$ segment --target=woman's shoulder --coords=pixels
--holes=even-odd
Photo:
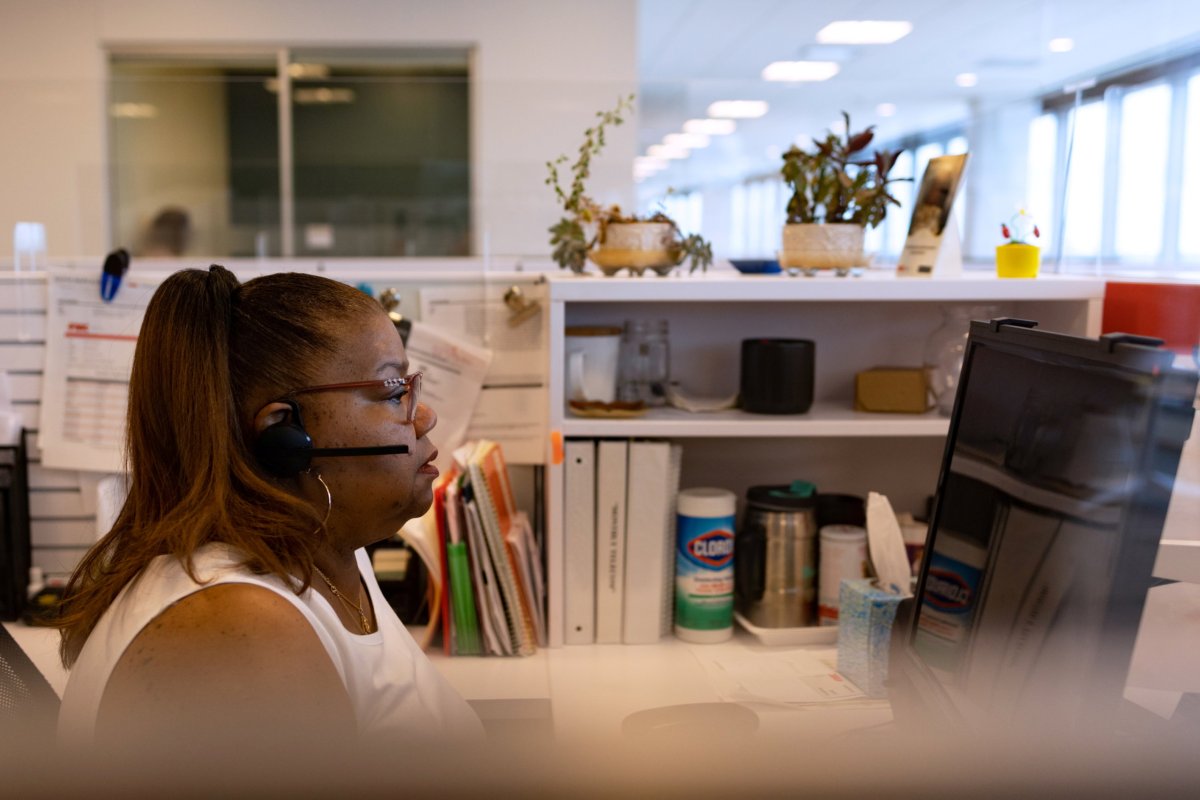
[[[250,709],[270,710],[272,717],[288,716],[287,708],[302,698],[321,698],[322,715],[352,725],[352,715],[341,679],[312,626],[296,606],[278,592],[254,583],[219,583],[188,595],[159,614],[129,645],[114,670],[106,688],[99,721],[123,727],[130,724],[123,709],[135,708],[148,717],[134,722],[156,728],[179,713],[201,722],[202,727],[219,722],[206,716],[218,709],[231,723]]]

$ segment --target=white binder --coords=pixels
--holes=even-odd
[[[626,520],[626,489],[628,442],[624,440],[601,440],[598,445],[597,459],[596,520],[596,633],[595,640],[597,644],[620,643],[622,639]]]
[[[596,537],[596,448],[594,440],[566,440],[564,454],[564,628],[564,643],[569,644],[590,644],[595,641]]]

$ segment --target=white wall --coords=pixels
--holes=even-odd
[[[574,153],[594,115],[637,87],[636,0],[606,0],[602,3],[559,0],[209,0],[0,0],[0,101],[4,122],[0,127],[0,260],[11,254],[13,222],[38,219],[47,225],[49,256],[99,255],[109,247],[106,160],[106,48],[160,46],[163,50],[219,47],[468,45],[474,47],[471,148],[476,253],[481,252],[485,236],[490,254],[547,254],[548,228],[558,217],[552,193],[543,183],[545,162],[562,153]],[[636,122],[611,131],[604,156],[594,164],[589,186],[596,199],[632,207],[634,197],[630,166],[636,151]]]

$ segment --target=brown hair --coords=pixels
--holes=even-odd
[[[86,555],[70,579],[57,623],[62,635],[60,653],[65,667],[73,664],[97,622],[122,589],[157,555],[178,556],[195,580],[191,555],[204,544],[219,541],[233,546],[245,556],[244,566],[257,573],[270,573],[289,581],[301,575],[300,591],[310,581],[314,553],[325,537],[320,513],[267,477],[251,454],[254,415],[261,405],[314,378],[317,366],[338,354],[340,333],[380,307],[367,295],[342,283],[313,275],[284,273],[259,277],[242,284],[226,269],[215,264],[208,270],[182,270],[163,282],[150,301],[138,337],[130,380],[125,458],[130,476],[129,495],[112,529]]]

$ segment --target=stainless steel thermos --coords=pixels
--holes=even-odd
[[[744,519],[736,540],[736,598],[738,611],[754,626],[769,628],[802,627],[816,624],[817,502],[815,487],[810,482],[796,481],[789,485],[751,487],[747,493]]]

